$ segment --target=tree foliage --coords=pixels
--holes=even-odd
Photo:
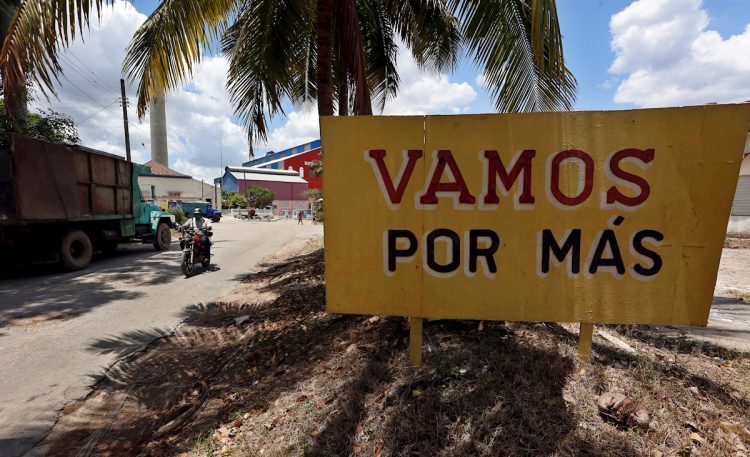
[[[275,198],[275,193],[269,189],[258,185],[252,186],[246,189],[246,194],[247,202],[250,208],[264,208],[271,205]]]
[[[167,209],[167,213],[171,214],[175,216],[175,219],[178,224],[183,224],[187,219],[187,217],[181,207],[177,206],[174,206]]]
[[[245,209],[247,206],[247,201],[242,195],[237,192],[222,191],[222,208],[238,208]]]
[[[22,123],[15,123],[14,131],[39,139],[56,143],[69,144],[78,144],[80,141],[77,128],[72,118],[64,114],[56,112],[53,109],[39,113],[30,113]],[[0,127],[0,144],[5,145],[10,144],[10,139],[7,134],[7,129]],[[0,114],[0,124],[5,125],[7,119],[5,115]],[[0,100],[0,113],[4,113],[4,105],[3,100]]]

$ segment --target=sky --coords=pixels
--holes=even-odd
[[[564,40],[565,60],[580,84],[575,110],[611,110],[750,101],[750,0],[557,0],[558,13]],[[113,6],[104,8],[100,23],[92,23],[90,32],[62,53],[61,62],[65,73],[56,89],[58,96],[48,100],[38,96],[32,108],[38,110],[53,110],[71,116],[77,124],[83,145],[117,154],[125,155],[122,113],[119,84],[125,49],[133,34],[159,2],[142,0],[130,2],[118,0]],[[227,61],[221,56],[206,56],[195,70],[193,81],[167,95],[167,115],[170,167],[199,179],[210,180],[220,175],[223,165],[238,165],[249,159],[245,129],[234,118],[231,103],[225,89]],[[383,115],[493,113],[495,105],[482,85],[481,70],[465,58],[452,74],[422,74],[403,48],[398,57],[398,69],[401,79],[399,95],[386,106]],[[254,146],[256,155],[295,146],[319,138],[317,113],[313,110],[301,111],[288,106],[285,115],[272,119],[268,143]],[[150,159],[149,118],[138,119],[135,110],[135,87],[128,83],[130,132],[133,160],[142,163]]]

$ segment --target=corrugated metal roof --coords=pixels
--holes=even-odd
[[[289,170],[266,169],[251,167],[227,166],[226,170],[233,173],[255,173],[273,175],[300,176],[297,171]]]
[[[299,176],[296,172],[291,174],[270,173],[266,173],[265,170],[252,169],[245,167],[227,167],[227,171],[239,180],[265,181],[295,183],[306,184],[307,182]],[[238,168],[242,168],[245,170],[235,170]],[[280,170],[272,170],[275,171],[282,171]]]

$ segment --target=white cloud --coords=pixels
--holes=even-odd
[[[471,85],[466,82],[453,82],[444,74],[434,75],[420,72],[415,62],[404,47],[400,46],[397,64],[400,78],[400,89],[397,98],[388,101],[382,114],[391,115],[411,115],[463,113],[469,110],[477,95]],[[270,132],[267,146],[273,150],[279,150],[320,138],[317,112],[313,110],[290,112],[284,125]]]
[[[120,0],[111,7],[104,7],[101,22],[94,21],[84,40],[76,40],[69,49],[61,53],[64,76],[57,88],[58,97],[49,103],[40,96],[35,104],[36,109],[51,108],[69,115],[77,122],[83,145],[125,156],[122,110],[119,103],[121,70],[126,47],[134,33],[146,17],[127,2]],[[221,138],[224,164],[237,164],[247,160],[247,144],[244,129],[231,121],[233,110],[224,86],[228,62],[222,57],[207,57],[196,67],[193,81],[185,87],[167,95],[167,117],[170,166],[181,172],[190,174],[196,178],[209,180],[220,174],[219,127],[221,123]],[[135,87],[128,85],[127,91],[131,105],[128,112],[133,160],[142,163],[150,160],[150,145],[148,115],[142,121],[138,120],[135,109]]]
[[[405,47],[400,45],[397,64],[400,80],[399,92],[396,98],[387,103],[383,114],[400,115],[449,114],[466,112],[477,97],[477,93],[468,82],[453,82],[444,74],[435,75],[421,72],[413,59]]]
[[[610,28],[612,36],[611,45],[616,57],[610,68],[611,73],[625,75],[615,92],[615,103],[633,103],[640,106],[649,107],[700,104],[711,102],[736,102],[750,99],[750,62],[747,58],[750,53],[750,23],[742,33],[725,38],[716,31],[708,29],[709,17],[700,0],[638,0],[611,17]]]
[[[302,111],[294,111],[288,114],[286,121],[284,125],[271,131],[268,136],[268,140],[266,146],[272,150],[278,151],[314,140],[320,138],[319,129],[319,120],[317,112],[313,109]]]
[[[119,102],[119,82],[126,47],[134,33],[146,17],[126,1],[119,0],[111,7],[104,7],[101,22],[94,21],[84,41],[76,40],[69,49],[61,53],[64,76],[57,88],[58,98],[48,103],[40,97],[34,105],[38,109],[52,108],[69,115],[77,122],[83,145],[125,156],[122,112]],[[221,173],[220,164],[239,164],[247,160],[248,150],[244,128],[232,122],[233,110],[225,87],[228,62],[222,57],[206,57],[194,70],[194,77],[190,84],[167,95],[167,119],[170,166],[178,171],[189,174],[198,179],[212,179]],[[423,74],[402,46],[397,60],[401,80],[399,96],[387,104],[384,114],[422,114],[467,112],[477,96],[469,82],[452,82],[447,75]],[[319,138],[318,116],[315,110],[291,111],[283,125],[270,131],[268,142],[259,148],[280,150]],[[150,160],[150,146],[148,116],[140,122],[135,113],[135,87],[127,86],[131,104],[128,113],[131,122],[130,131],[133,160],[142,163]]]

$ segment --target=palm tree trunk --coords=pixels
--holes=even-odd
[[[317,0],[317,86],[318,112],[319,116],[333,115],[332,60],[332,28],[333,0]]]
[[[345,77],[344,80],[339,84],[338,95],[338,116],[349,116],[349,86]]]
[[[20,131],[25,124],[28,116],[26,81],[24,80],[17,85],[17,90],[10,93],[5,89],[4,98],[6,125],[4,127],[7,131]],[[0,46],[5,40],[10,24],[17,9],[17,5],[11,2],[3,2],[3,8],[0,8]],[[4,74],[2,80],[7,81]]]

